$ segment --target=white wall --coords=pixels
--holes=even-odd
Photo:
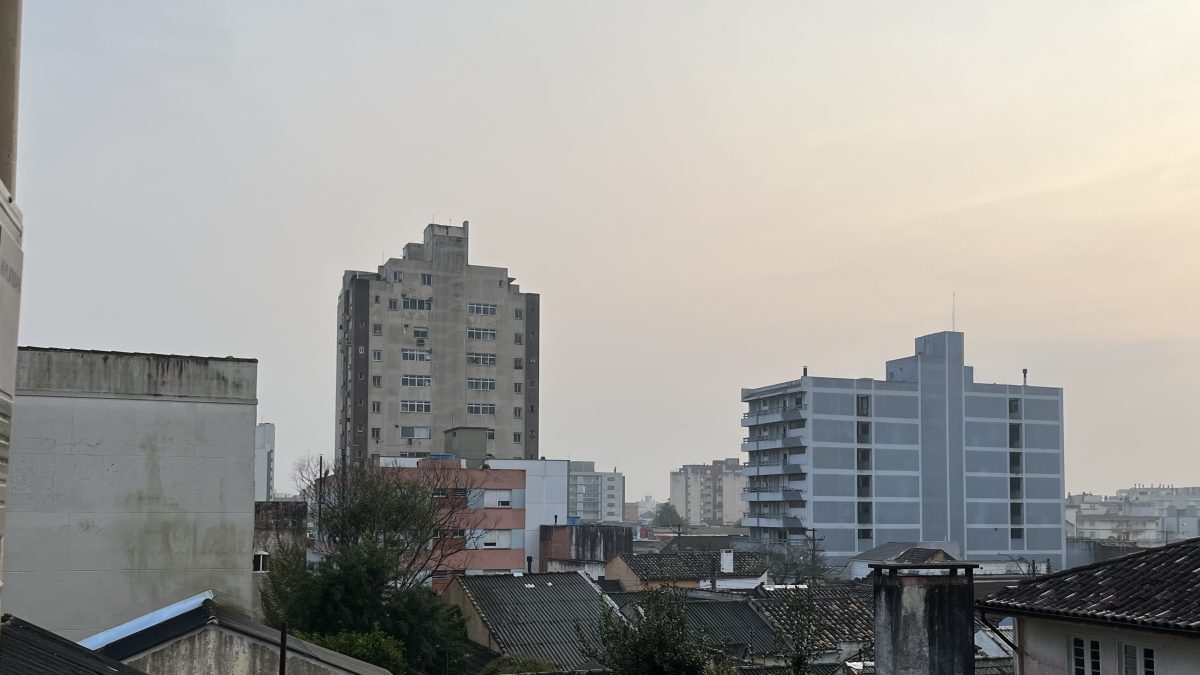
[[[274,461],[275,439],[275,425],[271,423],[261,423],[256,426],[255,433],[255,458],[254,477],[255,481],[254,498],[259,501],[266,501],[273,498],[274,488]]]
[[[486,465],[496,469],[520,469],[525,471],[526,477],[525,504],[525,555],[533,557],[533,570],[540,570],[540,525],[555,525],[555,515],[559,524],[567,523],[568,460],[539,460],[489,459]]]
[[[1016,626],[1017,643],[1021,648],[1019,675],[1071,675],[1070,664],[1071,638],[1077,637],[1100,640],[1102,675],[1121,675],[1123,671],[1118,668],[1118,645],[1125,642],[1155,649],[1155,675],[1196,675],[1200,661],[1200,638],[1179,637],[1157,632],[1030,618],[1018,618]]]

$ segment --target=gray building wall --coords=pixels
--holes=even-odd
[[[255,488],[254,499],[261,501],[271,500],[274,495],[275,427],[274,423],[259,423],[255,430],[255,464],[254,468]]]
[[[249,610],[254,519],[253,475],[257,364],[256,360],[22,348],[19,357],[14,415],[5,596],[5,609],[72,640],[82,638],[211,588],[224,603]]]
[[[991,558],[1004,554],[1051,561],[1058,568],[1064,563],[1062,390],[1057,388],[975,383],[972,367],[966,365],[963,333],[942,332],[915,339],[915,355],[886,362],[887,380],[809,377],[741,392],[748,409],[742,421],[748,432],[742,448],[749,453],[748,519],[743,521],[759,539],[799,543],[813,529],[834,561],[891,541],[953,541],[962,545],[968,557]],[[784,516],[799,519],[783,523],[775,519]],[[794,490],[782,495],[777,488]]]
[[[522,292],[506,268],[474,265],[468,263],[469,225],[460,227],[431,224],[425,230],[423,243],[406,244],[403,258],[387,260],[376,272],[345,271],[338,306],[337,377],[338,386],[335,417],[335,446],[339,461],[370,462],[376,457],[418,457],[442,451],[443,431],[457,427],[481,427],[493,430],[487,453],[496,458],[538,458],[539,396],[540,297],[536,294]],[[482,363],[469,363],[468,353],[489,355]]]

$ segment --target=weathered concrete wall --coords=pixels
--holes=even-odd
[[[1021,649],[1020,662],[1022,675],[1071,675],[1070,661],[1072,638],[1086,639],[1089,647],[1092,640],[1100,641],[1102,673],[1119,673],[1121,661],[1118,649],[1125,644],[1154,650],[1154,675],[1195,675],[1200,659],[1200,639],[1148,630],[1125,629],[1101,625],[1020,617],[1016,623],[1016,637]]]
[[[874,577],[875,614],[875,659],[877,672],[892,675],[974,675],[973,605],[974,600],[971,578],[963,574],[934,576],[930,575],[881,574],[877,571]]]
[[[274,675],[279,672],[279,647],[241,634],[213,627],[202,629],[151,651],[126,660],[126,664],[142,670],[151,675]],[[289,650],[287,670],[289,675],[340,675],[354,672],[309,659]]]
[[[72,639],[82,638],[210,588],[228,604],[250,609],[254,514],[253,481],[256,364],[252,361],[179,357],[22,349],[18,366],[18,387],[14,410],[5,596],[5,609]]]

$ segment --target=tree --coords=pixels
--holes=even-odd
[[[610,668],[615,675],[704,675],[728,672],[730,666],[722,651],[709,644],[704,637],[689,630],[686,624],[686,592],[668,586],[646,591],[628,620],[606,604],[602,605],[596,639],[587,636],[578,620],[575,625],[582,654]]]
[[[445,603],[426,586],[435,571],[453,567],[455,560],[488,526],[469,505],[478,489],[469,484],[470,473],[435,465],[427,468],[399,471],[373,469],[354,469],[337,476],[321,476],[300,470],[302,491],[317,519],[318,535],[314,547],[321,560],[309,563],[307,545],[284,538],[276,542],[261,597],[268,623],[277,627],[286,621],[292,629],[318,635],[367,634],[377,630],[402,642],[408,666],[430,673],[445,673],[455,669],[466,643],[465,627],[457,609]]]
[[[531,657],[514,655],[505,655],[491,662],[481,671],[479,675],[506,675],[522,673],[536,673],[553,671],[557,669],[556,665],[550,662]]]
[[[791,620],[787,628],[785,651],[788,656],[788,662],[792,675],[814,675],[813,665],[825,650],[821,637],[821,619],[817,611],[811,588],[803,586],[787,590],[787,613]]]
[[[406,672],[403,643],[376,628],[368,633],[340,632],[332,635],[310,634],[297,632],[297,637],[334,651],[384,668],[395,674],[400,675]]]
[[[774,545],[766,552],[768,577],[776,584],[811,583],[820,583],[828,580],[831,571],[818,540],[813,537],[808,537],[803,544],[793,543],[782,543]]]
[[[654,519],[652,525],[658,527],[668,527],[673,529],[677,535],[682,534],[688,523],[678,512],[672,504],[668,503],[664,503],[659,505]]]

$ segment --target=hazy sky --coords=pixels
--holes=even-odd
[[[740,388],[811,375],[883,377],[883,360],[911,354],[914,336],[949,328],[952,291],[979,381],[1017,382],[1027,366],[1032,384],[1065,386],[1068,490],[1111,490],[1137,481],[1200,485],[1200,301],[1200,4],[1190,2],[867,3],[545,2],[25,2],[18,193],[27,229],[22,344],[259,358],[259,417],[278,424],[279,476],[303,453],[330,452],[333,437],[336,300],[342,269],[372,269],[436,221],[472,221],[472,261],[508,267],[524,289],[542,293],[542,451],[546,456],[588,459],[626,472],[629,497],[667,494],[671,467],[739,454]]]

